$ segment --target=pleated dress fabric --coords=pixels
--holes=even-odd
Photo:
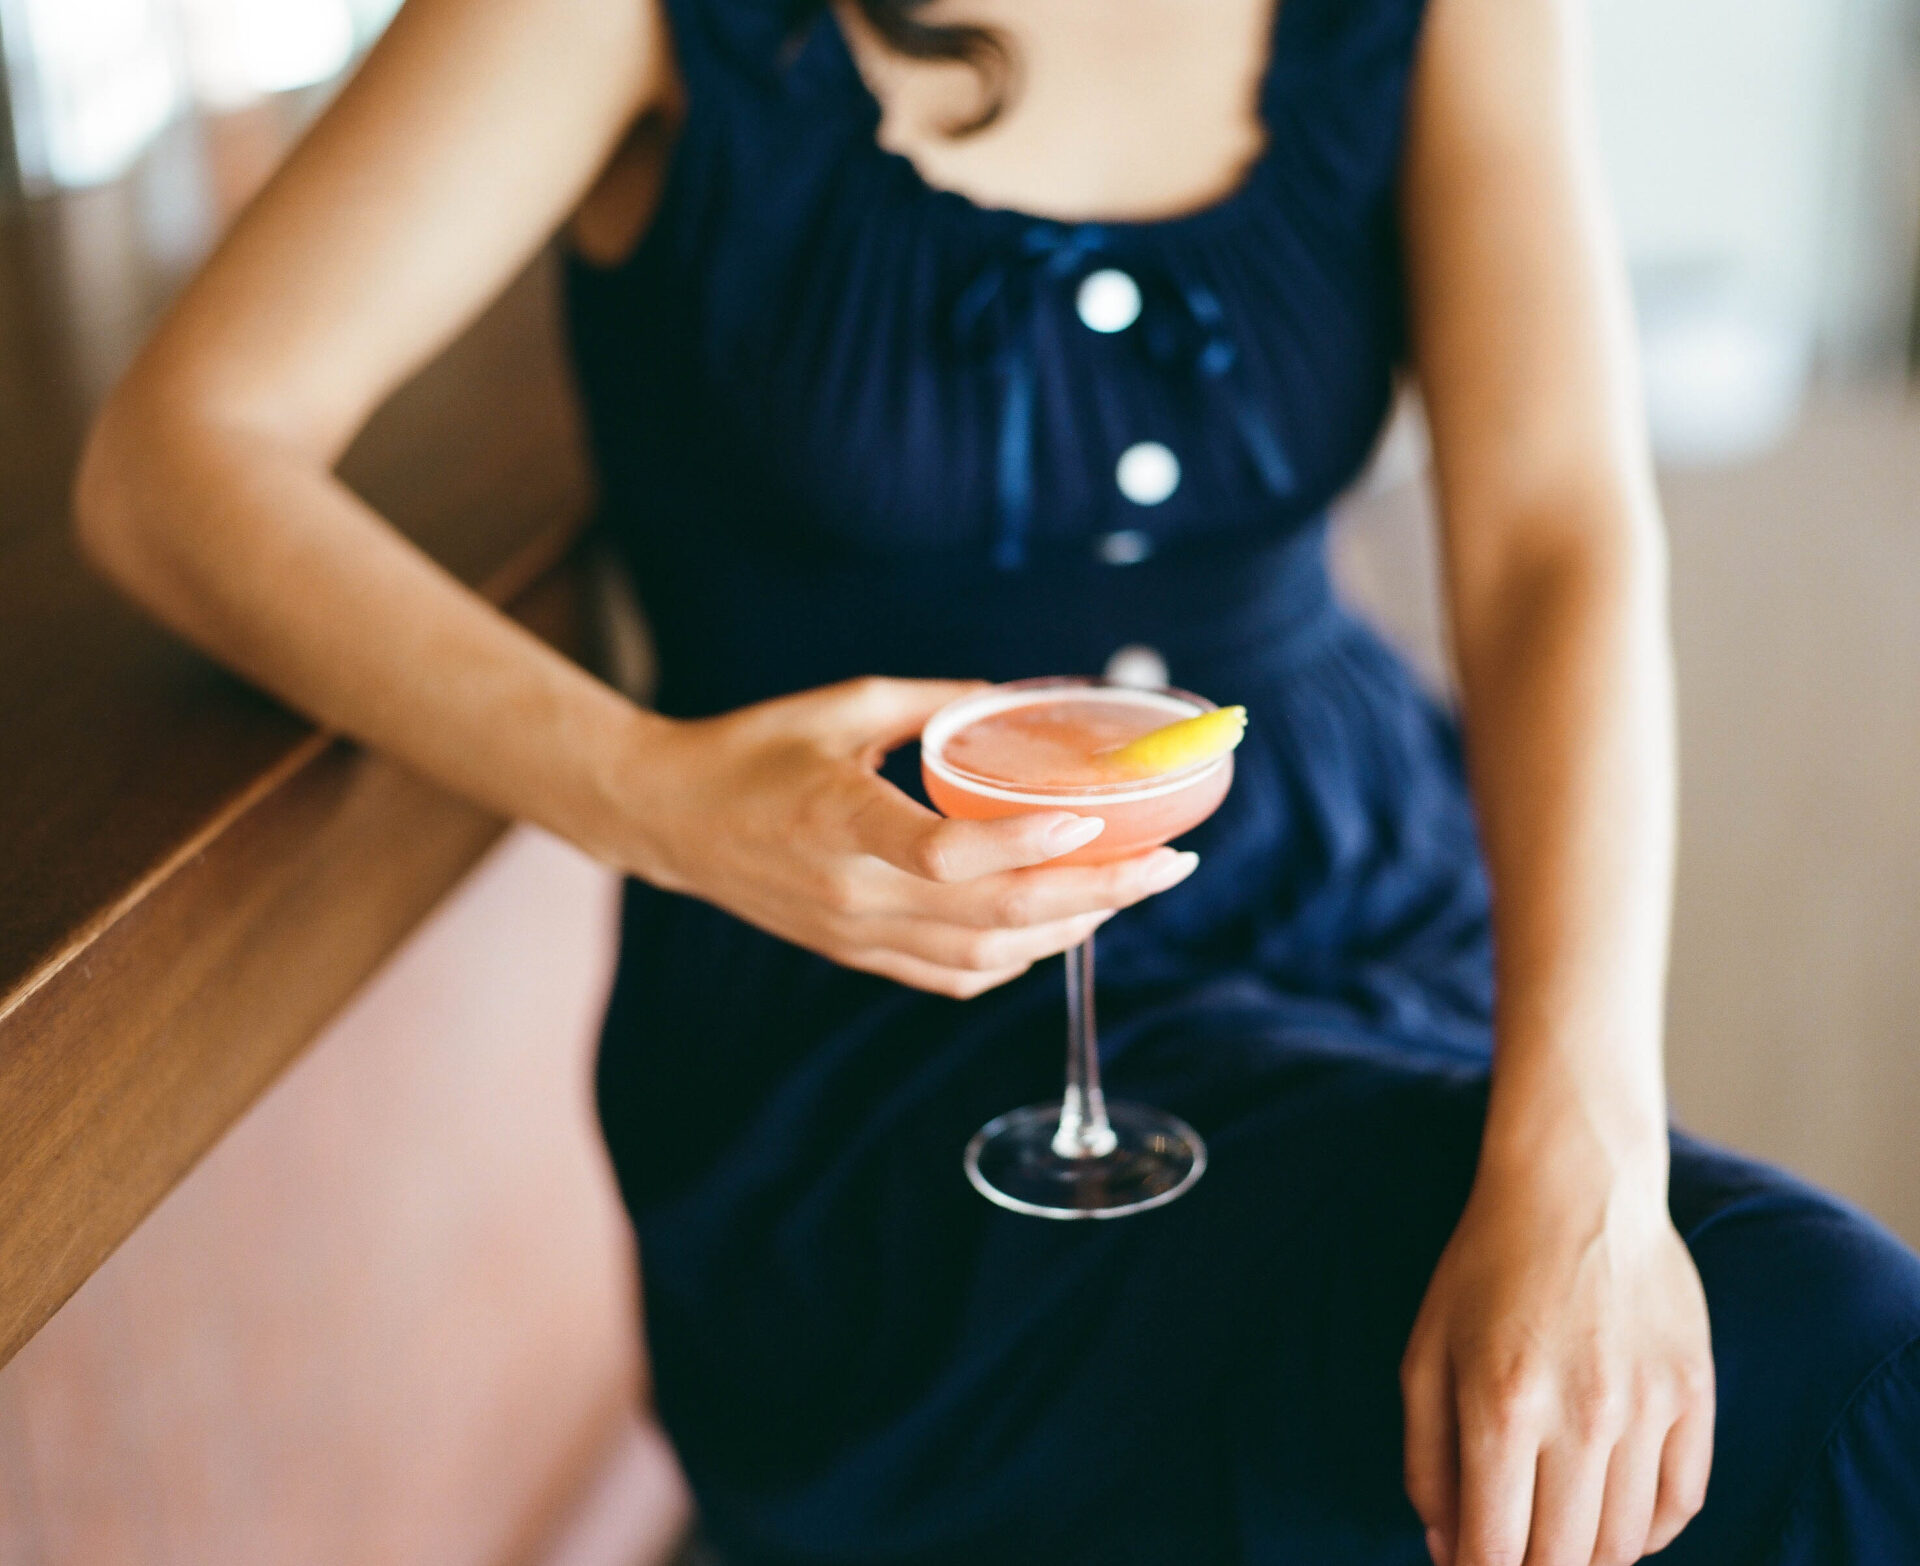
[[[1284,0],[1260,97],[1269,142],[1235,194],[1191,216],[1149,224],[1058,224],[937,191],[873,140],[879,116],[830,13],[797,14],[771,0],[668,0],[690,106],[657,218],[629,262],[569,268],[569,322],[612,536],[629,558],[658,646],[663,711],[693,717],[860,674],[1002,678],[1099,671],[1122,646],[1154,648],[1176,682],[1253,714],[1228,801],[1189,841],[1203,862],[1184,885],[1112,920],[1099,934],[1099,1005],[1109,1094],[1172,1109],[1205,1135],[1212,1163],[1194,1190],[1167,1208],[1110,1223],[1053,1224],[991,1207],[964,1180],[961,1149],[988,1117],[1059,1094],[1064,987],[1058,962],[964,1004],[835,967],[694,900],[631,883],[597,1079],[604,1135],[641,1242],[657,1399],[714,1540],[735,1566],[1299,1562],[1386,1566],[1426,1560],[1420,1525],[1401,1491],[1398,1362],[1423,1290],[1469,1189],[1484,1106],[1492,987],[1488,898],[1453,722],[1328,586],[1324,515],[1377,440],[1406,338],[1394,194],[1421,0]],[[1672,1206],[1708,1289],[1721,1394],[1716,1464],[1705,1511],[1665,1557],[1676,1562],[1920,1562],[1920,1261],[1865,1217],[1777,1172],[1676,1135]],[[910,748],[888,773],[917,791]]]

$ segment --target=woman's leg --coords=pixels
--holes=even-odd
[[[1674,1143],[1672,1208],[1708,1290],[1718,1384],[1715,1461],[1705,1507],[1661,1560],[1678,1565],[1753,1561],[1775,1566],[1867,1566],[1920,1560],[1920,1259],[1865,1216],[1777,1171],[1678,1135]]]
[[[1675,1134],[1671,1207],[1699,1267],[1708,1298],[1719,1386],[1714,1468],[1704,1509],[1659,1560],[1678,1566],[1883,1566],[1920,1560],[1920,1259],[1872,1220],[1778,1171]],[[1325,1559],[1384,1566],[1427,1561],[1419,1525],[1400,1488],[1399,1359],[1431,1270],[1465,1200],[1477,1151],[1484,1092],[1470,1077],[1381,1064],[1377,1056],[1304,1115],[1290,1120],[1274,1167],[1288,1171],[1302,1199],[1320,1203],[1312,1221],[1290,1224],[1284,1253],[1260,1277],[1267,1304],[1238,1394],[1237,1495],[1242,1557],[1248,1564]],[[1346,1172],[1339,1181],[1315,1182],[1308,1171],[1325,1159]]]

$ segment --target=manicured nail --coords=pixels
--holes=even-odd
[[[1190,851],[1173,853],[1162,849],[1161,854],[1166,855],[1149,873],[1147,884],[1149,889],[1156,892],[1168,889],[1187,878],[1199,864],[1199,855]]]
[[[1103,818],[1096,816],[1078,816],[1061,820],[1047,829],[1043,838],[1043,844],[1049,855],[1056,856],[1065,854],[1090,842],[1103,831],[1106,823]]]

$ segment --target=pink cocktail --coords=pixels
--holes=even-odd
[[[946,816],[968,819],[993,819],[1052,808],[1101,817],[1107,825],[1099,838],[1055,863],[1106,863],[1144,852],[1192,829],[1212,814],[1230,787],[1234,764],[1230,753],[1171,774],[1144,778],[1119,770],[1104,756],[1155,730],[1212,709],[1212,703],[1181,693],[1077,682],[1041,681],[1004,686],[948,706],[928,725],[923,738],[923,777],[931,802]]]
[[[1058,678],[1013,682],[965,697],[938,712],[921,734],[923,778],[931,801],[945,815],[964,819],[992,819],[1045,810],[1099,816],[1107,826],[1093,842],[1050,864],[1106,863],[1148,851],[1199,825],[1220,805],[1232,781],[1233,759],[1229,752],[1159,775],[1139,776],[1113,759],[1120,747],[1173,723],[1214,710],[1205,699],[1174,690],[1146,690],[1084,679]],[[989,1199],[1015,1211],[1052,1218],[1110,1218],[1162,1205],[1188,1189],[1205,1169],[1205,1144],[1185,1122],[1154,1108],[1106,1101],[1101,1088],[1093,1000],[1093,943],[1091,938],[1066,954],[1069,1027],[1067,1082],[1062,1100],[1017,1109],[988,1122],[968,1145],[964,1163],[971,1182]]]

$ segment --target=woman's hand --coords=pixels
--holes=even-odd
[[[1195,856],[1163,849],[1105,866],[1044,866],[1092,840],[1104,826],[1100,819],[1051,810],[992,822],[948,820],[925,809],[876,774],[885,753],[914,736],[937,708],[977,687],[965,683],[864,679],[768,702],[712,719],[649,728],[637,828],[643,839],[631,868],[654,884],[700,897],[782,938],[841,963],[956,999],[974,996],[1083,940],[1114,911],[1177,884],[1198,864]]]
[[[1439,1566],[1616,1566],[1666,1546],[1702,1505],[1710,1466],[1714,1412],[1713,1368],[1704,1295],[1696,1270],[1665,1209],[1663,1179],[1597,1180],[1563,1170],[1483,1167],[1465,1211],[1431,1281],[1402,1365],[1407,1489]]]

